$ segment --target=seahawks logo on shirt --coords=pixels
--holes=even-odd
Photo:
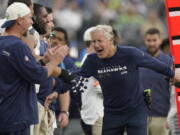
[[[121,71],[119,72],[127,71],[127,66],[122,66],[118,65],[116,66],[111,66],[102,68],[97,70],[98,74],[101,74],[114,72],[118,72]]]

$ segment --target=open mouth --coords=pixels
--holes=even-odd
[[[104,50],[105,49],[96,49],[97,54],[101,54]]]

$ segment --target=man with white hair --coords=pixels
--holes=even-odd
[[[81,120],[82,127],[85,133],[85,135],[101,135],[102,130],[102,126],[103,110],[104,109],[103,104],[103,100],[102,91],[98,81],[93,77],[89,77],[91,78],[88,78],[88,82],[85,84],[87,87],[87,89],[82,93],[81,94],[81,102],[82,100],[81,111],[80,111],[82,122]],[[87,57],[87,55],[94,53],[94,52],[91,35],[91,31],[92,31],[94,27],[90,27],[92,28],[87,29],[84,34],[84,41],[87,47],[87,53],[84,57],[82,61],[82,66],[84,62],[84,61]]]
[[[139,81],[139,67],[144,67],[149,68],[155,71],[163,74],[171,78],[175,77],[179,82],[180,78],[171,70],[171,68],[136,48],[130,47],[115,46],[113,43],[113,36],[112,27],[107,25],[97,25],[91,33],[93,43],[93,47],[95,51],[95,54],[88,55],[81,69],[80,75],[87,77],[93,76],[98,80],[102,89],[104,100],[104,111],[103,126],[102,135],[123,135],[125,130],[127,131],[127,135],[147,135],[147,109],[144,100],[143,91],[140,86]]]
[[[45,81],[50,76],[58,77],[61,73],[61,69],[56,66],[64,59],[64,58],[67,53],[67,47],[58,47],[54,50],[49,58],[49,62],[43,67],[36,61],[32,54],[30,49],[21,39],[27,32],[29,28],[33,23],[30,9],[24,4],[19,2],[15,2],[9,6],[6,11],[6,20],[2,27],[6,29],[3,36],[0,37],[0,59],[2,66],[0,66],[0,135],[30,135],[30,125],[38,123],[37,103],[37,99],[34,86],[35,83],[39,84]]]

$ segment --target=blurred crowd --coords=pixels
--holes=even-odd
[[[126,45],[140,47],[143,45],[143,35],[145,31],[152,27],[158,28],[163,34],[163,38],[167,37],[167,27],[165,15],[165,7],[164,0],[132,0],[32,0],[45,6],[50,6],[53,10],[55,21],[56,26],[62,27],[66,29],[69,35],[71,43],[70,44],[72,48],[72,56],[77,58],[79,55],[81,58],[81,52],[85,46],[83,44],[82,39],[84,31],[88,28],[95,25],[100,24],[108,24],[112,25],[117,32],[121,38],[121,44]],[[2,18],[4,14],[6,8],[6,4],[7,4],[6,0],[0,0],[1,9],[0,16]]]

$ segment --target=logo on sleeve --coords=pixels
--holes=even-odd
[[[29,60],[28,56],[25,56],[24,58],[27,63]]]
[[[142,50],[141,52],[142,56],[145,56],[145,54]]]
[[[8,58],[11,54],[7,51],[3,50],[5,51],[2,51],[2,55],[8,56]]]

